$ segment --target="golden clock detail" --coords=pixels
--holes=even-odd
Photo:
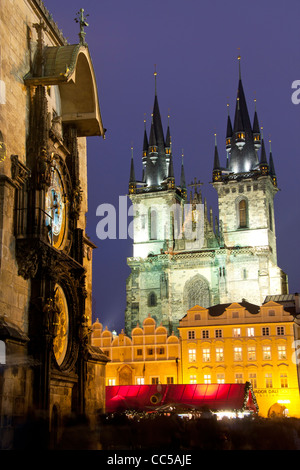
[[[58,365],[60,366],[64,360],[66,355],[68,345],[69,331],[69,317],[67,300],[63,290],[58,284],[55,289],[55,301],[56,313],[54,321],[54,338],[53,345],[54,355]]]
[[[67,208],[66,207],[66,200],[63,180],[60,168],[57,163],[51,170],[51,182],[48,190],[46,196],[45,208],[46,214],[46,224],[48,231],[48,238],[51,245],[58,249],[63,248],[67,228],[66,217]]]

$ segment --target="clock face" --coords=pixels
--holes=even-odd
[[[46,225],[48,229],[48,237],[51,244],[56,248],[62,248],[66,232],[66,211],[65,194],[63,182],[59,168],[57,164],[52,170],[50,187],[47,192],[46,197],[45,212],[46,210]]]
[[[65,358],[67,351],[69,332],[69,319],[68,306],[66,298],[63,289],[58,285],[56,285],[55,292],[55,305],[57,309],[56,317],[55,322],[55,327],[56,333],[53,344],[54,355],[58,365],[60,366],[63,362]]]

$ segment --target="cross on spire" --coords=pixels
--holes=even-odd
[[[86,20],[89,15],[84,16],[84,10],[82,7],[77,13],[77,15],[75,19],[74,18],[75,22],[80,24],[80,32],[79,34],[80,44],[84,46],[87,46],[87,42],[86,44],[85,39],[86,34],[84,30],[84,27],[88,27],[89,25],[86,21]]]

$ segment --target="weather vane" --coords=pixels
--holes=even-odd
[[[75,22],[80,24],[80,31],[79,36],[80,40],[80,44],[84,46],[87,46],[87,42],[86,44],[85,39],[86,34],[84,30],[84,27],[88,27],[89,25],[86,20],[89,15],[84,16],[84,10],[82,7],[77,13],[77,17],[75,18]]]

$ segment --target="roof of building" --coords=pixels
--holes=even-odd
[[[188,384],[180,385],[176,384],[166,385],[161,384],[157,385],[132,385],[110,386],[106,386],[106,412],[110,413],[129,410],[144,411],[158,410],[162,407],[173,405],[175,408],[180,405],[182,409],[196,410],[207,408],[213,411],[240,411],[251,410],[257,413],[258,409],[251,385],[247,382],[246,384]]]

